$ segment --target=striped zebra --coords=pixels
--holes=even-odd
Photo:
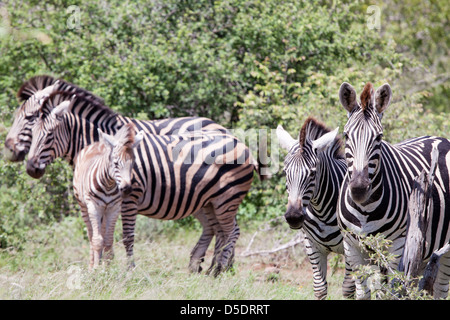
[[[88,91],[61,79],[56,79],[47,75],[33,77],[24,83],[19,90],[17,95],[22,102],[21,106],[16,110],[13,124],[8,133],[5,143],[5,156],[11,161],[22,161],[28,152],[31,144],[33,129],[40,113],[42,101],[52,93],[58,91],[62,91],[76,94],[84,97],[97,105],[103,105],[103,100],[97,97]],[[170,119],[142,121],[143,129],[154,134],[170,134],[178,132],[188,132],[202,129],[209,130],[218,130],[222,132],[227,132],[225,128],[207,118],[201,117],[182,117]],[[212,240],[215,234],[214,227],[210,225],[202,209],[193,215],[199,220],[203,228],[203,233],[196,247],[202,248],[208,245]],[[98,117],[97,121],[101,122],[103,117],[109,117],[110,113],[109,107],[107,112],[103,113],[103,108],[99,106],[96,114],[87,115],[90,117]],[[189,268],[193,271],[201,269],[196,262]],[[88,142],[93,140],[88,137]],[[199,252],[194,248],[194,252]],[[117,123],[125,122],[128,120],[126,120]]]
[[[99,103],[104,103],[102,99],[94,95],[90,92],[66,81],[60,80],[47,75],[40,75],[31,78],[22,85],[17,94],[17,96],[22,103],[16,111],[13,124],[9,131],[5,141],[5,155],[8,160],[14,162],[23,161],[29,150],[31,144],[32,134],[32,130],[39,116],[39,109],[44,99],[54,92],[59,91],[66,91],[82,95]]]
[[[404,247],[406,231],[408,202],[414,179],[424,169],[429,171],[433,146],[437,147],[439,154],[437,171],[432,193],[432,204],[428,214],[429,227],[427,231],[423,262],[427,262],[434,251],[449,243],[450,235],[449,223],[450,219],[449,175],[450,159],[450,141],[441,137],[427,136],[414,138],[392,145],[383,140],[383,128],[381,122],[382,115],[390,103],[392,92],[388,84],[381,85],[375,92],[372,83],[366,84],[360,96],[360,103],[356,99],[356,92],[350,84],[344,83],[340,87],[339,96],[341,103],[348,112],[348,121],[344,128],[345,144],[345,154],[348,170],[341,189],[339,204],[339,223],[342,228],[349,231],[344,237],[345,253],[353,269],[360,265],[367,264],[367,255],[359,245],[358,237],[380,233],[393,242],[389,252],[398,257],[390,267],[397,268]],[[441,259],[440,269],[434,287],[434,294],[436,298],[446,297],[448,293],[450,270],[450,255]],[[357,298],[362,299],[370,298],[370,292],[364,279],[356,279]]]
[[[339,137],[336,137],[338,129],[331,131],[323,124],[312,117],[308,117],[300,131],[299,140],[294,139],[279,125],[277,129],[277,135],[281,146],[288,151],[284,164],[284,171],[286,175],[286,185],[289,196],[285,218],[292,229],[304,229],[304,243],[308,257],[313,269],[314,291],[316,299],[325,299],[327,295],[327,257],[330,252],[344,254],[343,239],[337,221],[337,205],[340,187],[347,169],[341,149],[342,143]],[[346,260],[345,275],[343,285],[343,295],[348,298],[354,296],[355,286],[354,281],[351,275],[351,270]]]
[[[136,149],[136,161],[133,170],[133,192],[122,202],[122,216],[124,243],[128,257],[133,258],[133,249],[135,221],[138,213],[152,218],[168,220],[180,219],[188,216],[201,214],[203,227],[206,222],[216,237],[214,257],[209,271],[216,275],[231,265],[234,253],[234,247],[240,233],[235,217],[240,204],[251,186],[254,171],[257,166],[247,147],[227,132],[213,131],[200,131],[177,135],[157,135],[149,133],[148,122],[136,120],[118,115],[108,108],[84,98],[73,97],[68,106],[65,102],[68,98],[67,93],[54,93],[44,101],[41,110],[41,115],[34,134],[27,164],[27,173],[33,177],[38,178],[44,174],[46,168],[55,158],[62,157],[73,165],[73,160],[82,148],[98,140],[97,128],[108,134],[113,134],[126,123],[133,123],[137,129],[145,132],[143,143]],[[204,233],[191,253],[190,270],[200,271],[200,266],[210,241],[211,234]]]
[[[90,92],[73,84],[61,79],[56,79],[47,75],[39,75],[31,78],[22,85],[17,94],[18,98],[22,103],[15,112],[14,121],[12,126],[9,131],[5,141],[5,155],[8,160],[16,162],[24,160],[29,150],[31,144],[33,128],[39,116],[39,111],[43,100],[51,94],[58,91],[62,91],[76,94],[78,96],[82,96],[93,101],[98,104],[103,105],[104,101]],[[201,117],[182,117],[178,118],[155,120],[150,120],[146,121],[145,127],[150,133],[159,134],[170,134],[180,132],[199,130],[203,129],[208,130],[212,130],[227,131],[224,127],[207,118]],[[97,116],[101,117],[102,113]]]
[[[90,269],[98,267],[103,253],[108,260],[113,257],[113,237],[116,221],[121,211],[122,197],[128,196],[132,189],[131,183],[132,171],[135,159],[134,150],[144,138],[142,132],[136,135],[133,125],[129,123],[121,128],[114,136],[108,135],[99,130],[99,141],[89,145],[80,151],[74,160],[74,176],[73,180],[74,194],[79,204],[83,219],[86,225],[90,244],[90,261],[89,265]]]

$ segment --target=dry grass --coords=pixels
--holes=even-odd
[[[5,251],[0,254],[0,299],[143,299],[196,300],[225,299],[229,300],[272,299],[281,300],[314,299],[312,285],[312,276],[311,267],[304,255],[302,245],[298,245],[290,249],[264,256],[258,255],[244,257],[240,255],[246,248],[254,232],[242,230],[236,249],[235,265],[233,270],[214,278],[201,274],[190,274],[187,269],[190,251],[200,235],[200,231],[177,229],[161,232],[164,222],[143,218],[139,223],[135,248],[136,269],[128,270],[123,246],[118,240],[115,245],[116,257],[110,265],[91,272],[87,270],[89,248],[82,229],[82,220],[72,218],[46,229],[30,232],[30,240],[21,252]],[[256,248],[270,248],[296,234],[281,225],[281,234],[276,228],[265,233],[260,232],[252,245]],[[329,299],[342,299],[341,286],[343,275],[342,269],[338,269],[333,275],[329,269]],[[208,252],[203,268],[207,270],[212,254],[212,247]]]

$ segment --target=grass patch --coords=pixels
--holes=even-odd
[[[245,249],[252,234],[252,230],[243,230],[237,244],[234,269],[224,273],[215,278],[201,274],[190,274],[187,269],[190,252],[201,234],[197,228],[183,229],[170,226],[171,222],[160,221],[139,217],[135,247],[135,255],[136,269],[128,270],[124,247],[120,240],[121,223],[118,223],[114,248],[116,257],[110,264],[93,271],[88,270],[89,246],[81,218],[67,218],[46,228],[29,231],[27,243],[21,251],[5,250],[0,253],[0,299],[89,299],[102,300],[117,299],[222,300],[274,299],[279,300],[314,299],[311,267],[299,245],[291,250],[265,256],[256,256],[244,257],[239,254]],[[343,271],[338,269],[335,274],[329,276],[329,299],[342,299],[341,290]],[[213,253],[213,246],[211,245],[203,265],[204,270],[208,269]]]

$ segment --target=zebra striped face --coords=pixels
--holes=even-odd
[[[293,229],[298,229],[302,227],[306,213],[306,208],[309,204],[315,190],[316,184],[316,163],[317,157],[308,151],[300,154],[299,144],[295,144],[291,149],[284,162],[285,166],[284,171],[286,175],[286,186],[288,193],[288,201],[287,210],[285,214],[285,218],[289,225]]]
[[[47,165],[53,162],[54,159],[65,154],[68,144],[70,133],[63,130],[63,116],[68,110],[70,102],[68,100],[63,102],[56,107],[48,114],[41,113],[39,120],[33,129],[34,132],[29,153],[29,159],[27,162],[27,173],[32,177],[37,179],[43,176]]]
[[[344,128],[345,146],[345,156],[347,162],[350,194],[354,202],[359,203],[363,203],[368,200],[373,188],[374,178],[378,172],[380,167],[383,130],[381,123],[382,114],[387,107],[390,101],[391,93],[389,85],[385,85],[379,88],[374,95],[373,86],[369,83],[366,85],[361,95],[361,104],[356,102],[356,93],[353,88],[345,82],[341,87],[339,94],[341,102],[348,112],[348,121]]]
[[[383,134],[381,124],[374,121],[370,118],[360,108],[351,115],[347,124],[344,128],[345,146],[345,154],[348,168],[349,184],[351,194],[354,201],[360,203],[365,202],[370,194],[372,188],[372,184],[375,174],[379,169],[381,150],[381,143]],[[374,118],[378,119],[377,114]]]
[[[5,156],[10,161],[16,162],[24,160],[24,159],[30,148],[32,140],[32,131],[39,117],[39,111],[43,101],[47,97],[52,93],[56,86],[57,85],[51,85],[42,90],[38,91],[30,97],[16,110],[13,124],[9,131],[5,141]]]
[[[98,129],[100,140],[100,142],[105,144],[111,151],[109,159],[110,167],[110,176],[112,176],[123,198],[128,196],[132,191],[132,171],[135,160],[134,149],[139,145],[143,138],[143,130],[136,135],[134,133],[134,126],[130,123],[121,128],[114,136],[111,136]]]
[[[284,170],[286,177],[286,186],[288,193],[288,203],[285,218],[291,228],[298,229],[302,227],[306,216],[306,209],[309,205],[311,200],[317,193],[317,186],[319,186],[320,178],[317,172],[319,169],[319,152],[322,152],[334,143],[338,129],[324,134],[315,140],[310,140],[309,135],[316,130],[310,125],[307,129],[307,137],[301,147],[299,141],[293,139],[280,125],[277,129],[277,135],[281,146],[289,151],[284,162]]]

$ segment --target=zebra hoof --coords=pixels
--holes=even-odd
[[[190,261],[189,266],[188,268],[191,273],[201,273],[203,269],[202,270],[201,264],[203,261],[203,259],[199,259],[201,260],[196,260]]]

